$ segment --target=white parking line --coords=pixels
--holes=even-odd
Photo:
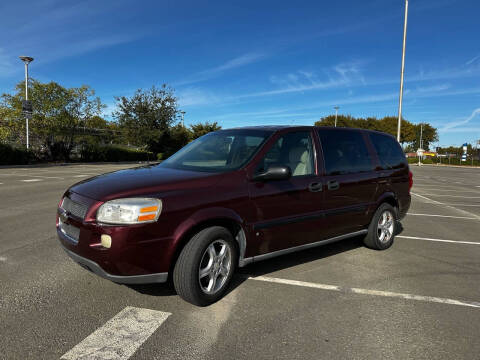
[[[19,181],[26,182],[34,182],[43,181],[43,179],[38,179],[38,178],[36,179],[29,179],[21,180]]]
[[[332,285],[315,283],[293,280],[284,279],[261,276],[256,277],[248,277],[248,279],[267,282],[290,285],[312,288],[347,293],[351,293],[376,296],[405,299],[406,300],[424,301],[425,302],[438,303],[463,306],[476,308],[480,308],[480,302],[476,302],[464,301],[452,299],[418,295],[403,293],[399,293],[387,291],[374,290],[358,288],[354,288]]]
[[[423,199],[428,203],[440,205],[444,206],[445,208],[449,208],[465,215],[467,215],[471,217],[474,217],[480,220],[480,216],[462,209],[459,209],[451,205],[459,205],[457,204],[449,204],[434,200],[429,198],[422,195],[411,192],[411,195],[413,195]],[[466,205],[462,205],[460,206],[464,206]]]
[[[426,197],[422,195],[412,192],[411,191],[411,195],[413,195],[421,198],[425,200],[430,203],[434,203],[442,205],[444,204],[440,202]]]
[[[424,188],[420,189],[417,188],[416,190],[427,191],[431,191],[433,190],[437,192],[446,192],[465,193],[471,193],[480,194],[479,190],[472,190],[454,189],[428,189]]]
[[[460,196],[456,195],[442,194],[434,194],[429,193],[425,194],[422,195],[426,195],[430,196],[447,197],[462,198],[471,199],[479,199],[480,197],[472,196]]]
[[[474,217],[470,217],[452,216],[444,215],[430,214],[412,213],[407,213],[407,215],[412,216],[418,216],[437,217],[450,218],[459,219],[463,219],[478,220],[478,219]]]
[[[439,242],[452,243],[464,244],[475,245],[480,245],[480,242],[461,241],[455,240],[438,239],[434,238],[428,238],[416,237],[410,236],[398,235],[395,237],[399,238],[412,239],[416,240],[429,241]]]
[[[85,177],[90,175],[80,174],[78,175],[74,175],[73,177],[75,178],[80,177]]]
[[[453,206],[470,207],[480,207],[480,204],[464,204],[448,203],[443,203],[444,205]]]
[[[170,313],[147,309],[132,307],[127,307],[61,357],[61,359],[71,360],[78,359],[93,359],[104,360],[129,359],[135,352],[171,314]]]
[[[437,184],[427,183],[423,184],[417,183],[414,182],[413,188],[421,187],[434,188],[459,188],[458,186],[452,185]],[[415,179],[414,180],[415,182]]]

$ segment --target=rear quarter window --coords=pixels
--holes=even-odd
[[[370,133],[369,136],[372,143],[377,153],[382,169],[397,169],[406,167],[407,161],[402,149],[396,140],[390,136],[381,134],[374,133]]]
[[[368,172],[373,170],[373,163],[363,136],[361,132],[348,130],[334,129],[317,129],[320,139],[324,157],[326,172],[327,175],[337,175],[353,173]]]

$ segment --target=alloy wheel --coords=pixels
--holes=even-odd
[[[204,252],[200,263],[198,275],[200,286],[203,292],[210,295],[216,293],[222,289],[231,271],[232,263],[232,252],[229,245],[226,241],[219,239],[211,243]]]
[[[377,235],[379,240],[383,243],[387,243],[392,238],[394,229],[394,217],[391,211],[387,210],[381,214],[381,215],[378,221],[377,228]]]

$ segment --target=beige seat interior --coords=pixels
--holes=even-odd
[[[304,175],[311,174],[311,165],[310,156],[309,152],[307,148],[302,146],[291,149],[289,155],[289,162],[288,166],[289,166],[292,172],[292,176],[299,176]]]

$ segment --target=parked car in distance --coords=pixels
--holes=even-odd
[[[75,184],[66,191],[59,204],[56,226],[60,242],[69,256],[82,266],[98,275],[115,282],[129,284],[166,282],[170,276],[178,294],[188,302],[201,306],[213,303],[224,295],[236,268],[265,259],[356,236],[363,236],[367,247],[380,250],[391,247],[396,233],[397,221],[405,216],[410,205],[411,173],[401,147],[392,136],[379,132],[350,128],[264,126],[223,130],[208,134],[190,143],[162,163],[104,174]]]

